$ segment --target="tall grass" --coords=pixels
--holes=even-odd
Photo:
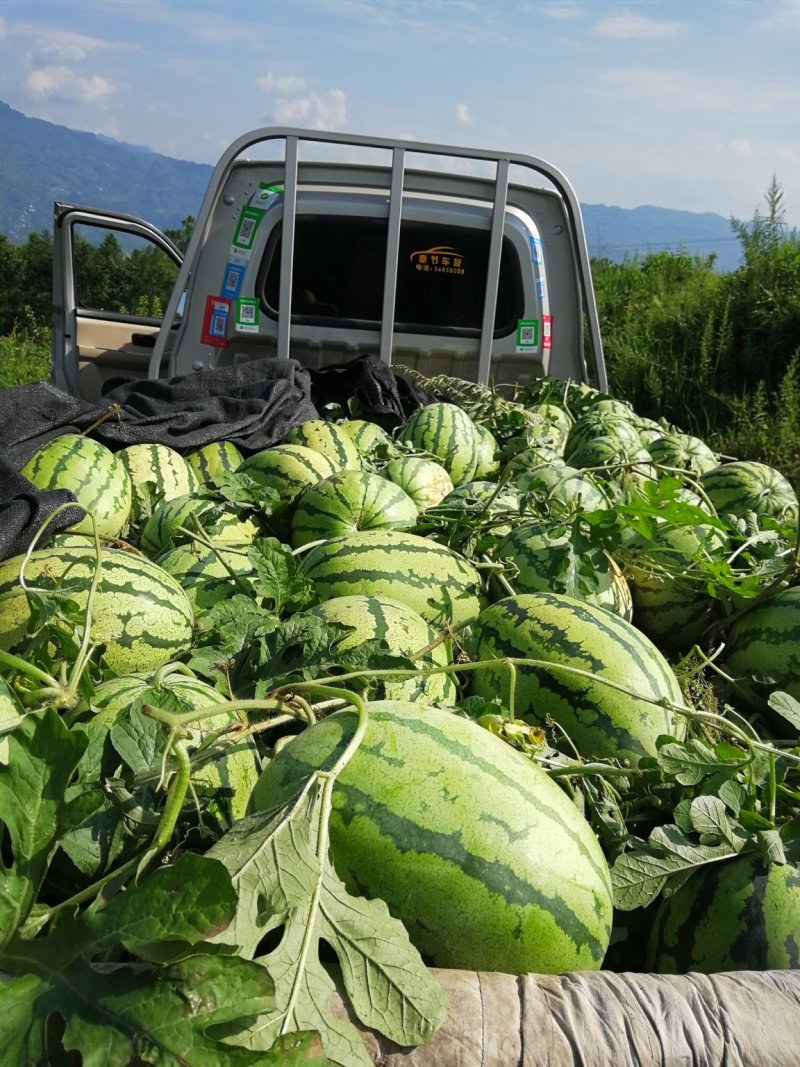
[[[49,329],[28,321],[24,325],[15,327],[10,334],[0,337],[0,389],[35,381],[49,379],[51,374],[51,345]]]

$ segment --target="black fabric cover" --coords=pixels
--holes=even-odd
[[[309,371],[294,360],[262,360],[173,378],[130,381],[111,390],[98,405],[79,400],[42,381],[0,391],[0,560],[25,550],[42,522],[62,503],[75,498],[64,491],[41,493],[17,472],[48,440],[68,432],[87,433],[113,450],[137,443],[163,443],[183,453],[217,440],[230,440],[247,456],[280,442],[291,427],[319,416],[324,405],[337,402],[347,411],[349,399],[355,398],[359,416],[373,420],[389,431],[399,425],[413,410],[435,398],[393,373],[378,357],[368,356],[318,371]],[[79,520],[79,512],[57,516],[51,528],[63,529]]]

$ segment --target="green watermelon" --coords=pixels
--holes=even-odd
[[[122,460],[102,444],[80,434],[65,434],[48,442],[23,467],[20,473],[40,490],[66,489],[72,492],[81,506],[95,516],[98,533],[102,536],[113,538],[119,537],[129,520],[132,497],[131,481]],[[92,533],[92,522],[87,514],[72,530]]]
[[[544,516],[561,519],[566,518],[580,511],[594,511],[608,508],[609,502],[606,493],[592,476],[569,466],[561,464],[554,466],[541,465],[516,475],[515,484],[521,492],[529,494],[536,506],[536,511]]]
[[[327,622],[341,623],[353,629],[339,641],[337,647],[344,653],[370,640],[385,641],[388,653],[409,658],[435,642],[437,633],[422,617],[406,605],[386,597],[355,595],[331,598],[307,612]],[[456,687],[450,675],[442,673],[425,677],[391,680],[381,683],[382,695],[388,699],[413,701],[418,700],[441,705],[452,705],[456,698]],[[449,642],[442,642],[417,661],[420,667],[446,666],[450,661],[448,651]]]
[[[473,476],[473,480],[481,480],[490,479],[498,474],[500,468],[499,453],[499,446],[494,436],[486,426],[476,423],[476,429],[478,433],[478,460]]]
[[[413,500],[398,486],[377,474],[349,469],[341,471],[307,488],[298,499],[291,520],[291,544],[295,549],[315,541],[324,540],[365,529],[393,529],[406,530],[415,526],[418,516],[417,508]]]
[[[369,530],[333,539],[311,549],[301,562],[300,572],[311,579],[317,599],[322,602],[337,597],[358,594],[386,597],[396,600],[413,609],[427,621],[434,623],[443,618],[457,627],[474,620],[479,613],[481,588],[479,574],[467,560],[447,547],[413,534],[397,531]]]
[[[723,654],[719,662],[725,672],[736,680],[735,693],[747,706],[755,710],[764,710],[770,693],[774,690],[781,690],[800,700],[800,586],[781,589],[755,604],[735,619],[727,632]]]
[[[255,569],[249,559],[246,544],[229,544],[221,542],[209,548],[196,542],[176,546],[157,557],[157,564],[178,582],[185,592],[195,612],[199,614],[207,610],[217,603],[247,589],[237,586],[237,576],[246,579],[255,574]]]
[[[646,445],[647,450],[654,462],[660,466],[675,468],[696,478],[719,464],[719,460],[715,453],[699,438],[685,434],[675,432],[664,434]]]
[[[304,446],[324,456],[338,470],[350,469],[361,470],[360,452],[352,438],[342,426],[322,420],[308,420],[294,427],[284,436],[284,444]]]
[[[390,435],[377,424],[360,419],[347,420],[340,424],[342,429],[350,436],[357,448],[362,461],[374,459],[379,451],[383,452],[385,456],[391,456],[396,450],[394,443]]]
[[[276,491],[284,508],[290,508],[303,490],[309,486],[335,473],[338,468],[336,464],[317,451],[303,445],[283,444],[257,452],[243,462],[237,473],[247,474],[257,482]]]
[[[382,475],[403,489],[411,498],[420,512],[436,505],[453,490],[453,483],[447,471],[438,462],[420,457],[404,456],[391,461],[383,468]]]
[[[563,453],[566,463],[572,466],[585,466],[590,464],[581,464],[574,458],[575,454],[600,437],[609,438],[616,443],[618,451],[627,448],[641,448],[641,440],[635,426],[631,420],[612,411],[606,412],[592,409],[574,422],[564,445]]]
[[[507,567],[504,576],[516,593],[549,592],[564,593],[613,612],[630,621],[632,614],[631,594],[624,576],[614,561],[605,553],[597,553],[589,559],[582,555],[570,529],[545,521],[523,523],[512,529],[496,547],[493,558]],[[495,590],[501,597],[507,595],[498,582]]]
[[[231,441],[217,441],[206,445],[186,455],[186,461],[201,484],[214,483],[220,474],[224,472],[234,473],[239,467],[243,461],[242,453]]]
[[[152,558],[172,547],[191,540],[188,534],[182,533],[179,527],[195,532],[194,518],[200,523],[202,534],[214,542],[244,544],[252,542],[260,533],[258,524],[251,519],[240,519],[230,506],[221,506],[213,501],[189,495],[164,501],[156,507],[142,529],[139,541],[139,548]]]
[[[225,699],[216,689],[192,675],[167,669],[152,677],[140,674],[126,675],[100,682],[92,694],[91,707],[95,714],[90,721],[93,729],[111,729],[118,720],[128,715],[135,701],[146,697],[146,702],[159,707],[159,694],[163,692],[167,708],[173,712],[175,697],[180,701],[182,711],[200,711],[205,708],[226,703]],[[212,814],[224,828],[245,814],[250,794],[258,778],[260,763],[253,737],[241,739],[231,738],[224,746],[213,749],[208,760],[195,759],[192,769],[192,785],[199,796],[204,814]],[[211,734],[238,720],[234,712],[223,712],[189,725],[188,747],[190,754]]]
[[[199,487],[198,479],[189,465],[176,450],[161,444],[134,444],[122,449],[117,455],[124,465],[130,477],[132,489],[131,519],[136,521],[149,515],[152,501],[170,500],[176,497],[195,493]]]
[[[677,679],[662,653],[629,622],[608,611],[564,595],[544,592],[510,596],[485,609],[471,628],[471,660],[478,662],[508,657],[540,660],[553,666],[516,668],[515,715],[541,727],[549,715],[560,725],[585,759],[615,759],[637,765],[640,757],[656,755],[656,739],[663,734],[681,736],[683,728],[670,711],[657,703],[665,698],[678,705],[684,702]],[[508,705],[510,672],[507,667],[488,665],[469,672],[471,692],[489,699],[499,695]],[[596,677],[587,677],[559,669],[559,665],[576,668]],[[634,696],[603,684],[603,678],[632,691]]]
[[[760,516],[768,516],[779,521],[798,522],[798,499],[788,479],[772,466],[753,461],[737,461],[718,465],[703,473],[700,479],[701,486],[719,515],[731,514],[740,518],[751,511]]]
[[[470,720],[426,705],[386,701],[369,704],[366,737],[335,782],[330,827],[331,852],[335,868],[352,892],[384,899],[392,913],[403,922],[417,948],[437,966],[482,971],[556,973],[599,968],[609,943],[612,912],[609,872],[603,854],[590,827],[563,791],[530,761]],[[315,768],[330,768],[354,733],[356,715],[338,711],[296,737],[270,760],[251,796],[254,811],[288,800]]]
[[[401,428],[400,439],[418,450],[429,453],[446,469],[455,486],[474,478],[479,458],[479,434],[475,424],[463,409],[448,403],[434,403],[418,409]]]
[[[651,970],[666,974],[697,972],[707,974],[744,970],[757,971],[800,969],[800,843],[796,840],[786,847],[787,864],[765,865],[760,853],[749,853],[702,867],[671,895],[662,900],[650,936],[646,966]]]
[[[131,552],[110,549],[101,551],[101,579],[94,598],[91,632],[94,641],[105,646],[104,659],[113,673],[155,670],[187,649],[192,641],[193,617],[191,605],[180,585],[168,573],[145,557]],[[79,606],[84,609],[96,566],[94,551],[80,548],[62,548],[33,552],[25,568],[25,580],[30,587],[65,590]],[[30,617],[27,596],[17,580],[23,557],[17,556],[0,563],[0,648],[13,652],[24,646],[26,628]]]

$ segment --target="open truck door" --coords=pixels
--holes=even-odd
[[[172,294],[182,260],[182,252],[168,236],[147,222],[128,215],[56,202],[54,206],[53,258],[52,378],[57,387],[85,400],[96,401],[105,390],[122,380],[148,377],[156,337],[162,324],[164,310]]]

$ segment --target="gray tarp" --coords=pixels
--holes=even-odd
[[[518,978],[505,974],[439,970],[435,972],[449,997],[450,1013],[442,1028],[426,1046],[409,1052],[368,1034],[366,1040],[374,1061],[382,1067],[704,1067],[800,1067],[800,972],[735,972],[708,976],[697,974],[675,976],[604,972],[574,973],[560,976],[528,975]]]

